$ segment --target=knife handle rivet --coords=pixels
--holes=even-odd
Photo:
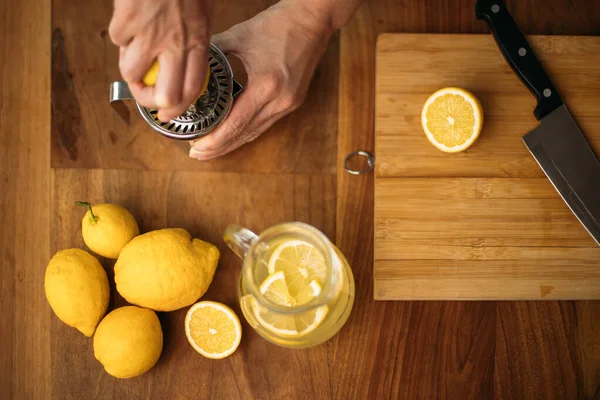
[[[493,6],[492,4],[491,11],[494,13],[498,13],[500,10],[500,6],[496,4],[494,4]]]
[[[547,88],[545,89],[544,89],[543,93],[544,97],[548,98],[549,97],[552,95],[552,91],[548,88]]]
[[[527,54],[527,50],[525,48],[521,47],[518,51],[519,56],[523,57],[524,56]]]

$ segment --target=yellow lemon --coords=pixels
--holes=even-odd
[[[439,150],[450,153],[459,152],[469,148],[479,136],[483,123],[483,112],[480,103],[472,93],[460,88],[445,88],[437,91],[428,98],[423,107],[421,117],[422,126],[429,141]]]
[[[94,356],[104,367],[107,373],[118,378],[130,378],[141,375],[151,369],[157,362],[162,352],[163,338],[161,326],[156,313],[150,310],[133,306],[125,306],[117,309],[108,314],[99,324],[93,339]]]
[[[159,65],[158,60],[155,60],[146,74],[143,79],[143,83],[147,86],[152,86],[156,85],[159,69]],[[205,78],[200,94],[203,94],[206,90],[208,86],[210,75],[210,69],[211,68],[207,67]]]
[[[158,75],[159,67],[158,60],[155,60],[148,71],[147,72],[143,79],[143,83],[147,86],[153,86],[156,84]]]
[[[76,202],[76,204],[86,207],[88,209],[82,221],[82,234],[84,241],[91,251],[99,255],[108,258],[114,259],[118,258],[120,252],[129,241],[139,234],[139,229],[136,221],[132,214],[122,206],[115,204],[101,204],[91,207],[89,203],[83,202]]]
[[[124,247],[115,265],[115,279],[117,291],[129,302],[133,304],[159,311],[172,311],[192,304],[204,295],[212,281],[217,265],[220,253],[218,249],[213,245],[198,239],[192,239],[191,235],[184,229],[163,229],[146,233],[136,237]]]
[[[106,273],[96,258],[84,250],[78,249],[68,249],[57,252],[51,259],[46,269],[44,286],[46,297],[53,311],[59,319],[68,325],[76,328],[85,335],[91,337],[107,309],[109,301],[109,285]]]
[[[216,359],[222,359],[232,354],[240,344],[242,332],[241,325],[238,317],[230,308],[223,304],[210,301],[205,301],[194,304],[188,311],[185,320],[185,329],[187,338],[189,342],[196,351],[207,358]]]

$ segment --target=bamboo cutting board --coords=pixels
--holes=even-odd
[[[533,115],[535,99],[507,65],[491,35],[383,34],[378,38],[376,60],[375,172],[374,297],[378,300],[449,299],[600,299],[600,249],[564,203],[526,148],[521,137],[538,124]],[[596,152],[600,155],[600,37],[533,36],[530,43]],[[480,99],[484,110],[484,128],[475,145],[459,154],[443,154],[429,143],[420,125],[421,108],[428,96],[438,89],[449,86],[459,86],[471,91]]]

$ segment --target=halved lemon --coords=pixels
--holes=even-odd
[[[284,274],[288,289],[292,297],[295,297],[314,280],[324,282],[326,274],[326,264],[323,255],[311,244],[301,240],[290,240],[279,245],[275,250],[269,259],[268,268],[269,274],[273,274],[281,270]]]
[[[450,153],[459,152],[469,148],[479,136],[483,123],[483,113],[481,105],[475,96],[470,92],[461,88],[449,87],[437,91],[429,97],[422,108],[421,123],[428,139],[435,147],[442,151]]]
[[[212,359],[222,359],[232,354],[240,344],[242,333],[240,321],[236,314],[230,308],[223,304],[211,301],[203,301],[195,304],[188,310],[185,320],[185,326],[186,336],[190,344],[197,352],[206,357]]]
[[[156,85],[159,69],[159,65],[158,60],[155,60],[146,74],[143,79],[143,83],[147,86],[152,86]],[[200,94],[203,94],[206,90],[208,86],[210,75],[210,68],[211,67],[207,68],[205,78]]]

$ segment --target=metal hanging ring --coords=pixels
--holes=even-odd
[[[371,153],[364,151],[355,151],[346,156],[344,160],[344,169],[349,173],[355,175],[360,175],[370,171],[374,168],[375,164],[375,156]],[[359,171],[351,169],[348,165],[349,160],[355,156],[362,156],[367,158],[368,166],[364,169]]]

